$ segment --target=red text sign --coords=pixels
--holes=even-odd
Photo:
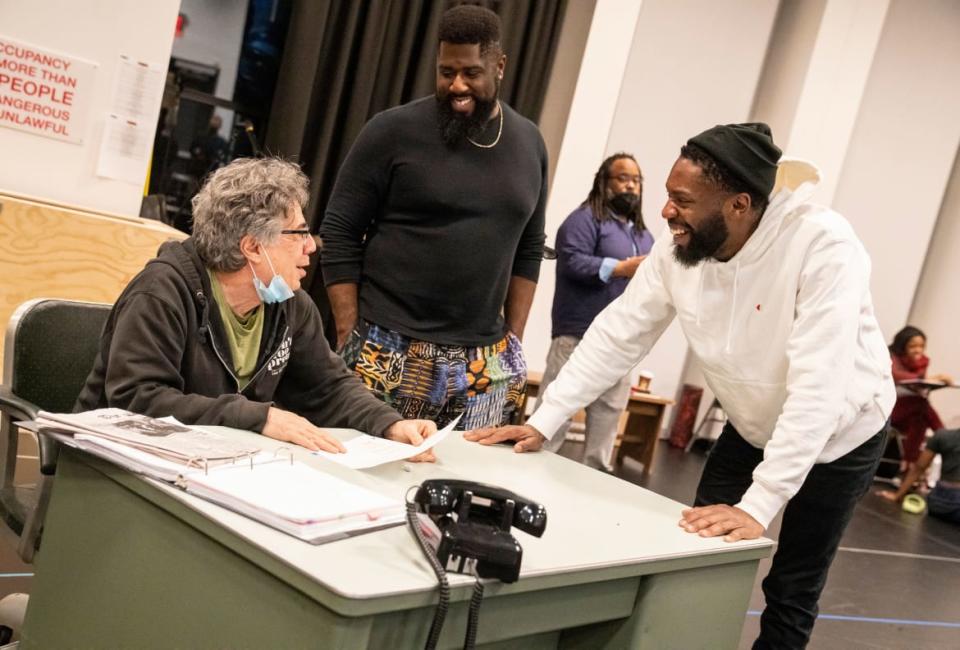
[[[19,42],[0,35],[0,126],[18,129],[79,144],[83,138],[96,68],[95,64]]]

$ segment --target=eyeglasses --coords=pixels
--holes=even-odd
[[[299,235],[303,241],[308,239],[311,235],[310,229],[285,229],[280,231],[283,235]]]
[[[620,174],[612,177],[614,179],[621,183],[625,184],[631,181],[637,185],[642,185],[642,177],[624,174]]]

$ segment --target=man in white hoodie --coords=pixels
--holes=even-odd
[[[782,507],[784,511],[777,552],[763,586],[767,604],[754,648],[804,648],[810,636],[829,566],[857,501],[869,486],[886,439],[887,420],[895,399],[888,354],[874,314],[869,289],[870,259],[847,220],[833,211],[807,202],[819,178],[815,167],[799,161],[782,161],[766,124],[716,125],[687,141],[667,180],[668,200],[662,211],[674,237],[659,239],[623,295],[598,316],[526,425],[476,430],[465,436],[486,445],[512,439],[518,452],[536,450],[577,410],[592,401],[644,357],[673,318],[677,317],[709,384],[729,418],[705,465],[693,508],[684,511],[679,525],[689,532],[733,541],[759,537]]]

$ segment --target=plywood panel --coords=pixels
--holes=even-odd
[[[161,223],[138,218],[85,211],[57,204],[0,192],[0,324],[5,328],[11,314],[22,302],[39,297],[53,297],[102,302],[113,302],[132,277],[154,256],[160,244],[169,239],[184,239],[186,235]]]

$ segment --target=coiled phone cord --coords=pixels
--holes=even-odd
[[[449,605],[450,589],[445,569],[439,561],[433,549],[424,538],[417,515],[417,508],[416,503],[408,499],[406,505],[406,516],[409,528],[432,568],[439,581],[439,598],[430,630],[425,646],[425,650],[434,650],[439,640]]]
[[[478,627],[479,610],[481,605],[484,592],[484,586],[479,577],[476,580],[469,607],[467,627],[463,649],[466,650],[474,650],[475,646]]]

